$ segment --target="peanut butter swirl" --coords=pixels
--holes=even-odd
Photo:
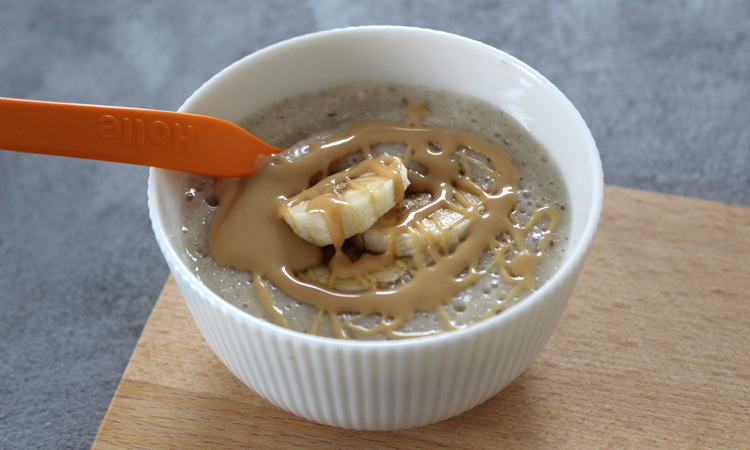
[[[411,337],[397,330],[417,312],[437,310],[445,322],[445,330],[455,329],[443,307],[462,289],[476,282],[491,270],[499,270],[503,278],[512,288],[483,318],[501,311],[509,299],[534,286],[535,272],[560,219],[554,208],[548,206],[537,210],[526,224],[517,223],[512,213],[516,204],[518,172],[502,147],[485,141],[467,132],[422,124],[421,118],[429,113],[420,101],[407,107],[405,123],[371,122],[358,124],[321,142],[313,139],[309,140],[310,151],[294,161],[276,155],[251,177],[217,180],[215,191],[219,206],[208,236],[211,251],[218,264],[252,272],[256,296],[277,325],[287,326],[282,311],[274,305],[266,283],[270,282],[293,298],[316,307],[319,315],[309,331],[315,333],[323,316],[328,315],[336,337],[347,338],[352,331],[365,334],[383,333],[392,338]],[[402,160],[407,166],[421,169],[409,171],[408,195],[427,199],[397,212],[375,226],[385,239],[385,251],[377,254],[365,251],[353,256],[344,249],[345,241],[340,233],[339,212],[329,206],[337,202],[330,195],[315,203],[321,211],[335,211],[325,219],[334,238],[331,253],[299,238],[278,216],[278,207],[309,188],[312,175],[328,176],[328,167],[350,154],[361,153],[366,164],[357,173],[375,170],[388,175],[388,161],[372,158],[372,148],[384,143],[401,143],[407,145]],[[377,327],[366,329],[356,324],[355,318],[379,313],[381,320]],[[545,223],[542,239],[532,248],[526,240],[531,227]],[[467,229],[461,243],[449,243],[448,232],[460,223]],[[404,236],[411,240],[413,252],[409,256],[399,255],[396,242]],[[441,210],[460,215],[449,227],[436,218]],[[340,312],[357,315],[345,321],[338,320]],[[480,257],[490,252],[491,262],[480,264]],[[331,193],[330,184],[319,192]]]

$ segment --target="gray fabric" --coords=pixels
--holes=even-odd
[[[734,1],[512,1],[248,1],[197,2],[0,0],[0,96],[175,110],[207,78],[240,57],[280,40],[319,30],[352,25],[377,24],[410,25],[438,29],[477,39],[513,54],[544,74],[573,101],[591,128],[602,155],[607,183],[750,206],[750,1]],[[123,371],[168,272],[151,233],[145,200],[146,168],[12,153],[0,151],[0,440],[0,448],[84,448],[91,445]]]

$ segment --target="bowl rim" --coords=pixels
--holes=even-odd
[[[243,311],[220,297],[204,285],[185,264],[171,244],[163,225],[157,205],[156,184],[164,172],[172,172],[165,169],[151,168],[148,180],[148,205],[154,230],[163,252],[165,247],[183,275],[188,277],[191,284],[197,287],[204,298],[239,320],[251,323],[269,333],[274,333],[314,345],[324,345],[345,348],[373,349],[378,348],[400,348],[427,345],[437,345],[445,340],[472,339],[477,335],[489,332],[539,304],[564,282],[568,273],[584,261],[594,238],[603,207],[604,185],[601,159],[593,137],[582,116],[566,96],[544,76],[517,58],[501,50],[478,41],[451,33],[418,27],[370,25],[364,26],[339,28],[315,32],[291,38],[268,46],[249,54],[226,67],[207,80],[186,99],[179,111],[189,109],[211,87],[242,67],[275,51],[304,42],[308,45],[334,37],[362,33],[413,33],[461,41],[493,53],[515,68],[537,79],[550,94],[571,110],[571,119],[575,121],[583,134],[583,139],[586,143],[586,156],[593,169],[592,207],[587,215],[581,238],[568,254],[563,263],[545,283],[522,300],[511,305],[501,313],[463,328],[432,335],[393,340],[348,340],[312,335],[282,327]]]

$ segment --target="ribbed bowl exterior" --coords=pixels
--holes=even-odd
[[[193,275],[181,259],[180,220],[184,174],[152,168],[149,180],[149,208],[156,238],[188,306],[204,338],[228,369],[251,389],[277,406],[312,421],[344,428],[372,430],[392,430],[429,424],[455,416],[489,399],[514,380],[530,364],[549,339],[559,321],[581,271],[600,216],[603,193],[601,162],[588,128],[570,102],[540,74],[509,55],[468,39],[433,31],[399,27],[365,27],[312,34],[281,43],[243,59],[210,80],[184,104],[180,111],[212,115],[236,122],[250,109],[278,96],[272,89],[258,90],[257,86],[276,85],[275,90],[308,89],[328,80],[327,68],[314,66],[322,57],[330,65],[352,67],[352,74],[336,71],[338,84],[361,76],[358,71],[392,83],[426,79],[432,87],[453,88],[470,96],[485,92],[518,118],[533,117],[524,124],[547,146],[562,172],[571,193],[572,230],[564,264],[547,283],[509,310],[468,328],[431,337],[383,342],[344,341],[307,335],[278,327],[246,314],[213,294]],[[454,58],[478,69],[455,75],[416,70],[433,62]],[[288,68],[295,61],[304,75],[286,75],[275,81],[280,67]],[[421,60],[416,69],[403,68],[403,61]],[[388,66],[392,53],[402,62]]]
[[[534,359],[553,333],[575,285],[580,266],[557,285],[553,293],[515,316],[505,326],[485,327],[477,333],[446,333],[442,339],[398,342],[393,345],[373,345],[305,338],[275,327],[261,327],[222,301],[205,294],[204,289],[176,268],[172,269],[181,292],[205,340],[229,370],[254,391],[271,402],[290,412],[313,421],[338,427],[368,430],[392,430],[429,424],[455,416],[489,399],[513,381]]]

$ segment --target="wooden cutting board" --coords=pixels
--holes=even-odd
[[[448,448],[461,449],[492,448],[750,448],[750,209],[608,186],[600,229],[581,278],[557,330],[541,354],[521,376],[494,398],[462,415],[434,425],[395,432],[363,432],[342,430],[312,423],[277,408],[244,386],[219,362],[200,335],[173,280],[169,279],[143,332],[95,440],[94,449],[149,448],[191,449],[196,448]]]

